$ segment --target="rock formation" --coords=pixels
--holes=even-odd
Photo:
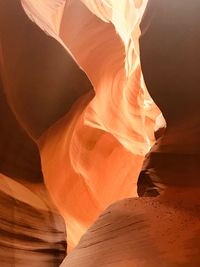
[[[41,256],[42,266],[50,266],[50,262],[56,266],[62,260],[65,247],[63,222],[52,205],[43,186],[42,175],[47,189],[56,207],[64,219],[66,225],[68,252],[74,251],[66,257],[61,266],[65,267],[82,266],[92,267],[109,266],[113,267],[132,266],[194,267],[199,266],[199,209],[198,188],[198,128],[199,116],[198,93],[193,105],[192,99],[198,87],[198,58],[192,53],[199,45],[197,3],[175,2],[124,0],[47,0],[43,1],[27,0],[15,1],[0,1],[0,30],[1,38],[0,49],[1,85],[4,95],[5,110],[11,117],[12,123],[10,128],[3,126],[6,130],[14,127],[30,149],[27,162],[33,162],[33,170],[37,172],[37,178],[34,182],[22,173],[25,167],[14,168],[7,164],[9,172],[2,166],[2,200],[9,203],[10,207],[16,207],[17,219],[10,215],[5,237],[2,242],[3,249],[8,244],[16,254],[14,261],[20,266],[22,257],[19,250],[31,251],[34,258],[31,265],[36,267]],[[13,248],[8,239],[9,234],[16,236]],[[136,198],[137,192],[142,196],[153,196],[162,194],[156,198]],[[190,38],[184,43],[183,24]],[[6,213],[2,205],[3,221]],[[188,92],[188,85],[193,91],[193,95]],[[29,221],[30,211],[33,216],[33,221]],[[184,112],[186,102],[189,112]],[[22,214],[26,224],[21,224]],[[14,140],[11,152],[17,144]],[[48,234],[40,230],[48,228]],[[30,236],[29,228],[35,229]],[[177,43],[181,49],[175,49]],[[179,97],[183,91],[183,98]],[[9,192],[15,188],[16,192]]]

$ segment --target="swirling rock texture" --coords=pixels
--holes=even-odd
[[[148,93],[144,83],[143,75],[141,71],[138,40],[140,35],[139,25],[148,1],[117,0],[53,0],[36,1],[32,0],[16,1],[22,30],[15,35],[1,27],[4,36],[1,46],[3,80],[10,105],[20,123],[38,144],[45,184],[55,204],[65,220],[67,235],[68,251],[72,250],[78,243],[81,237],[105,209],[113,202],[127,198],[137,196],[137,179],[144,157],[154,142],[154,131],[165,125],[164,119]],[[67,257],[61,266],[170,266],[199,266],[199,218],[198,197],[189,204],[183,201],[190,198],[193,192],[184,197],[174,198],[180,192],[171,190],[167,196],[154,199],[124,200],[107,209],[81,240],[76,249]],[[29,91],[34,92],[32,99],[38,99],[29,104],[38,107],[38,116],[36,121],[30,110],[16,103],[19,91],[24,98]],[[41,47],[46,37],[46,44],[53,43],[43,60],[34,52]],[[23,48],[26,53],[12,53],[7,44],[14,43]],[[17,76],[11,64],[12,58],[16,64],[21,59],[22,67]],[[25,37],[31,27],[35,29],[28,42]],[[64,101],[68,101],[68,108],[59,109]],[[22,6],[30,19],[39,26],[41,30],[28,19],[23,11]],[[61,101],[60,88],[67,92]],[[13,7],[10,1],[0,3],[4,8],[9,4]],[[71,71],[65,80],[65,68]],[[42,88],[46,89],[46,97],[42,98]],[[24,90],[17,91],[13,89],[16,85]],[[42,126],[35,132],[33,125]],[[192,223],[190,234],[185,232]],[[44,114],[39,108],[44,103]],[[23,73],[28,74],[32,73],[23,80]],[[52,104],[46,109],[45,101]],[[38,37],[40,42],[32,46]],[[24,56],[31,51],[32,57]],[[20,35],[19,45],[15,42]],[[13,21],[7,26],[14,27]],[[17,10],[11,8],[11,14]],[[90,82],[85,79],[87,74]],[[150,85],[149,80],[144,80]],[[26,26],[22,25],[26,20]],[[60,53],[60,57],[54,56]]]
[[[167,125],[166,129],[162,136],[158,136],[157,143],[153,146],[144,163],[143,170],[146,176],[142,179],[148,178],[152,184],[148,184],[142,195],[150,195],[152,189],[163,194],[155,199],[144,198],[124,200],[115,204],[102,214],[97,221],[88,231],[81,240],[79,244],[69,257],[64,261],[62,266],[165,266],[169,267],[178,266],[199,266],[200,262],[199,251],[200,232],[199,193],[198,163],[199,155],[198,127],[199,119],[199,105],[192,99],[194,95],[199,99],[199,91],[197,91],[199,58],[198,51],[192,54],[188,51],[194,51],[199,44],[199,27],[198,12],[199,4],[195,1],[190,2],[184,1],[171,2],[159,1],[149,1],[141,23],[142,34],[140,38],[140,54],[144,78],[151,94],[159,105],[166,119]],[[184,31],[188,31],[190,37],[184,44]],[[182,66],[183,62],[192,62],[191,66],[186,63]],[[188,109],[184,111],[186,102]],[[179,49],[175,48],[179,43]]]
[[[40,184],[34,185],[29,182],[29,186],[25,185],[21,182],[18,182],[1,174],[0,177],[0,200],[1,198],[0,205],[0,252],[1,266],[4,267],[17,266],[17,267],[30,265],[31,266],[59,266],[63,259],[66,253],[65,231],[65,227],[62,219],[55,208],[53,206],[45,189],[44,185]]]
[[[0,266],[4,267],[17,266],[59,266],[66,254],[66,235],[65,226],[62,218],[53,204],[44,186],[43,177],[41,169],[40,158],[38,149],[36,145],[21,126],[21,124],[14,114],[11,99],[5,87],[3,67],[1,63],[0,84],[0,112],[1,116],[0,123],[0,215]],[[18,30],[22,29],[21,25],[25,25],[29,32],[34,35],[34,30],[29,27],[30,26],[28,18],[25,21],[21,20],[23,12],[19,1],[0,1],[0,49],[2,53],[4,38],[3,38],[5,30],[7,30],[7,39]],[[13,49],[10,49],[9,42],[5,44],[10,51],[10,61],[16,77],[18,76],[19,65],[15,65],[15,57],[18,46],[14,44]],[[45,47],[36,49],[36,53],[40,52],[41,57],[45,55]],[[39,37],[35,40],[45,43],[45,39]],[[0,61],[2,64],[2,54],[0,54]],[[8,22],[12,16],[12,24]],[[20,51],[26,52],[22,46]],[[17,82],[13,76],[13,82]],[[27,57],[25,52],[23,58]],[[23,59],[20,64],[23,66]],[[5,17],[9,20],[4,21]],[[48,37],[46,41],[48,44]]]
[[[67,238],[69,249],[75,246],[82,235],[108,205],[114,201],[127,197],[136,196],[136,188],[137,178],[144,156],[154,139],[153,132],[155,119],[160,112],[149,96],[143,82],[138,57],[138,48],[134,41],[135,36],[139,33],[137,26],[141,10],[136,9],[134,2],[130,1],[117,3],[108,1],[104,3],[97,1],[66,1],[65,6],[62,1],[55,1],[55,6],[50,5],[46,13],[38,14],[38,10],[45,10],[45,5],[48,5],[48,1],[40,3],[40,8],[35,1],[22,1],[23,7],[30,18],[62,44],[88,76],[92,83],[95,90],[95,97],[89,93],[78,100],[72,110],[64,117],[46,131],[39,140],[39,144],[43,171],[47,187],[58,208],[65,219],[68,233]],[[55,176],[59,177],[59,182],[55,182]],[[116,167],[110,169],[111,164]]]

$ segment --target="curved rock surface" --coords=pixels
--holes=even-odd
[[[192,197],[187,194],[179,198],[177,191],[177,196],[173,198],[175,191],[166,197],[151,198],[127,199],[116,203],[107,209],[81,239],[78,245],[75,249],[65,260],[61,266],[64,267],[105,267],[131,267],[135,266],[140,267],[152,267],[156,266],[165,267],[196,267],[200,265],[200,222],[199,224],[200,213],[198,196],[193,203],[188,203],[188,197]]]
[[[136,180],[145,154],[154,140],[154,133],[155,118],[160,113],[148,94],[142,78],[139,61],[137,38],[139,33],[138,24],[145,7],[145,0],[142,6],[132,1],[54,1],[46,1],[40,4],[34,1],[21,1],[24,8],[29,17],[45,31],[61,43],[66,50],[85,72],[94,86],[95,94],[86,94],[76,103],[71,111],[52,126],[40,137],[39,142],[43,171],[47,187],[58,208],[65,219],[68,232],[68,247],[74,247],[82,235],[104,209],[114,201],[128,197],[136,196]],[[114,167],[110,167],[111,162]]]
[[[0,261],[2,267],[8,267],[12,266],[21,267],[30,266],[37,267],[42,266],[47,267],[52,266],[59,266],[66,254],[66,243],[65,226],[61,217],[52,204],[43,184],[36,184],[34,185],[29,182],[29,186],[19,183],[8,177],[0,174]]]
[[[159,120],[160,112],[149,95],[145,86],[140,64],[138,37],[140,33],[138,26],[148,1],[118,0],[74,0],[70,1],[58,0],[37,1],[33,0],[12,1],[0,2],[1,22],[0,26],[1,34],[0,60],[3,85],[10,106],[19,122],[38,144],[46,187],[65,221],[67,229],[67,239],[69,251],[77,245],[81,237],[104,210],[114,201],[136,196],[136,185],[143,158],[154,142],[154,131],[165,125],[164,119]],[[132,266],[195,267],[199,265],[199,203],[197,199],[190,205],[174,198],[174,192],[166,198],[148,199],[131,199],[116,203],[103,213],[97,221],[88,231],[72,254],[67,257],[61,266],[117,266]],[[49,218],[49,212],[43,211],[43,197],[34,197],[37,190],[32,184],[26,185],[31,192],[11,181],[13,187],[23,191],[22,197],[15,192],[10,194],[8,188],[1,183],[3,192],[1,198],[9,203],[10,207],[16,207],[15,229],[13,224],[3,239],[2,252],[8,243],[11,253],[16,253],[16,264],[22,264],[20,250],[31,250],[30,257],[34,255],[36,260],[33,265],[37,266],[39,258],[35,252],[41,252],[41,261],[45,264],[59,264],[61,257],[54,257],[52,251],[58,237],[57,250],[63,255],[63,236]],[[40,228],[43,222],[49,230],[47,236],[37,228],[32,239],[28,227],[34,228],[37,223]],[[22,215],[29,222],[23,229],[26,237],[21,236],[21,219]],[[19,32],[12,32],[16,22],[20,27]],[[29,221],[29,210],[37,221]],[[7,237],[11,232],[14,236],[10,244]],[[7,15],[18,14],[11,21]],[[3,217],[2,230],[7,227]],[[185,196],[182,200],[191,198],[192,194]],[[17,68],[19,62],[23,68]],[[39,53],[42,46],[44,53]],[[17,48],[13,51],[13,43]],[[13,245],[14,238],[18,241]],[[42,30],[36,27],[35,22]],[[7,214],[2,206],[3,213]],[[11,215],[9,222],[13,221]],[[50,213],[55,215],[52,209]],[[51,240],[52,231],[54,236]],[[190,226],[190,231],[186,231]]]

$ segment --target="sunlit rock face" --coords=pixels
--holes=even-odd
[[[70,112],[47,130],[38,141],[40,149],[43,171],[46,185],[59,210],[65,219],[68,233],[67,237],[69,249],[74,247],[82,235],[104,209],[114,201],[137,195],[136,190],[137,177],[145,154],[149,149],[154,140],[153,132],[156,118],[160,112],[150,98],[144,85],[140,67],[138,45],[135,41],[139,33],[138,24],[145,7],[146,2],[141,6],[139,2],[125,1],[106,1],[102,2],[96,1],[47,1],[39,3],[32,1],[21,1],[28,16],[45,31],[59,42],[86,73],[93,85],[95,93],[88,93],[78,100]]]
[[[150,181],[162,191],[162,195],[156,198],[142,198],[136,199],[132,198],[118,202],[105,211],[82,238],[79,244],[68,258],[64,261],[62,266],[113,266],[117,267],[127,266],[150,267],[157,266],[170,267],[181,266],[194,267],[200,265],[200,229],[199,166],[199,106],[194,98],[199,98],[199,71],[199,50],[191,54],[200,44],[199,31],[199,15],[197,11],[200,3],[196,1],[150,1],[141,25],[142,33],[140,40],[140,48],[144,78],[151,94],[160,106],[167,121],[167,127],[163,135],[152,148],[143,166]],[[184,42],[187,30],[191,38]],[[188,65],[186,61],[194,63]],[[187,102],[187,111],[185,105]]]
[[[22,0],[13,8],[12,2],[2,2],[1,6],[12,12],[18,10],[20,15],[9,23],[6,15],[2,16],[4,22],[8,21],[7,27],[0,27],[4,38],[1,44],[1,64],[5,88],[9,103],[21,124],[37,143],[40,151],[43,172],[46,186],[66,223],[68,247],[69,251],[77,245],[81,237],[98,217],[113,201],[136,196],[136,185],[143,158],[154,142],[154,131],[165,125],[159,111],[146,90],[141,72],[138,40],[140,32],[138,27],[148,1],[117,0],[84,0],[80,1],[48,0],[42,1]],[[179,200],[177,208],[171,200],[175,191],[167,199],[145,200],[125,200],[108,208],[81,240],[74,252],[63,262],[63,266],[125,266],[153,266],[157,265],[165,267],[186,266],[199,266],[199,220],[199,211],[198,207],[184,205]],[[12,29],[20,17],[20,31],[13,36]],[[39,50],[46,44],[48,48],[41,61]],[[60,258],[51,258],[52,254],[48,254],[48,265],[50,260],[58,262]],[[29,40],[25,40],[30,28],[33,28]],[[19,58],[22,67],[15,73]],[[28,101],[28,110],[26,101],[18,102],[20,92],[21,98]],[[190,234],[185,232],[193,222]],[[15,51],[11,48],[13,44],[18,44]],[[187,133],[184,140],[176,137],[181,142],[187,140]],[[65,80],[65,68],[69,70]],[[31,58],[26,55],[31,51]],[[172,138],[177,131],[172,131]],[[33,24],[28,17],[38,26]],[[35,39],[41,42],[35,43]],[[40,240],[36,246],[40,246]]]
[[[122,199],[126,196],[132,196],[136,195],[136,190],[137,176],[140,170],[143,159],[143,157],[133,154],[126,150],[113,136],[106,132],[98,129],[94,129],[83,125],[83,119],[82,115],[85,107],[85,98],[81,98],[74,110],[46,132],[40,141],[40,148],[42,160],[43,170],[45,174],[47,187],[65,220],[67,231],[67,241],[69,249],[74,247],[82,235],[103,210],[111,203],[117,199]],[[109,168],[112,164],[115,168]],[[66,138],[70,143],[66,142]]]

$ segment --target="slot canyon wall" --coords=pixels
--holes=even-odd
[[[0,122],[1,136],[0,144],[1,200],[1,225],[0,256],[4,261],[2,266],[6,267],[15,262],[15,266],[27,266],[25,261],[31,260],[30,266],[48,266],[91,267],[106,266],[117,267],[130,266],[197,267],[199,263],[199,219],[198,198],[188,204],[184,202],[184,196],[175,190],[157,198],[136,199],[138,190],[138,177],[142,168],[145,169],[144,158],[153,145],[150,155],[155,149],[155,130],[160,138],[159,130],[166,127],[165,119],[147,91],[141,69],[139,40],[140,32],[139,26],[148,1],[82,0],[46,0],[42,1],[28,0],[0,0],[0,30],[1,110],[2,118]],[[178,129],[185,130],[184,141],[193,136],[186,133],[187,125]],[[171,135],[173,141],[181,140],[178,135],[174,138],[175,129]],[[21,250],[29,251],[22,257]],[[66,254],[66,245],[69,256],[63,261]],[[10,213],[4,209],[8,204]],[[4,224],[7,216],[9,224]],[[193,194],[191,189],[188,199]]]

